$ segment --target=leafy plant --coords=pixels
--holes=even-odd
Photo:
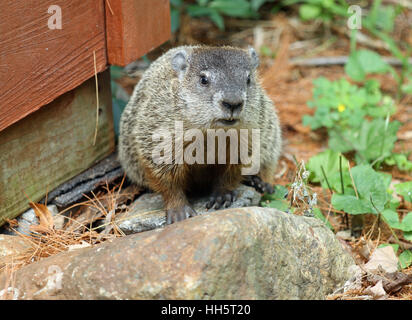
[[[405,171],[412,171],[412,161],[409,161],[406,154],[400,154],[394,153],[385,159],[384,163],[391,166],[396,165],[400,170]]]
[[[308,106],[316,109],[314,116],[305,115],[303,118],[303,124],[308,125],[313,129],[317,129],[322,127],[331,128],[338,126],[340,130],[352,127],[359,128],[361,125],[365,116],[375,117],[384,117],[395,112],[395,108],[393,100],[388,96],[383,95],[379,88],[379,83],[375,80],[368,80],[362,88],[351,84],[346,80],[342,79],[335,81],[330,81],[322,77],[314,80],[313,99],[308,102]]]
[[[391,97],[383,95],[376,80],[370,80],[370,75],[391,73],[397,83],[397,91],[396,98],[400,98],[403,94],[412,94],[412,65],[408,62],[412,49],[407,43],[402,46],[390,36],[393,31],[395,18],[400,11],[400,6],[383,6],[381,0],[375,0],[372,5],[368,14],[362,17],[362,27],[385,44],[392,55],[402,63],[399,72],[377,53],[370,50],[356,48],[357,30],[351,32],[351,51],[345,67],[345,73],[359,85],[354,85],[343,79],[336,81],[330,81],[324,78],[314,80],[313,99],[308,102],[309,107],[316,108],[313,116],[304,116],[303,123],[313,129],[326,128],[328,135],[328,149],[314,156],[308,161],[307,168],[310,172],[309,179],[312,183],[320,183],[323,188],[328,189],[333,193],[331,202],[335,209],[352,215],[375,214],[392,229],[402,230],[404,239],[412,241],[412,212],[400,216],[397,210],[401,203],[392,196],[393,192],[390,187],[392,178],[390,174],[377,171],[383,163],[387,165],[395,165],[401,170],[412,171],[412,162],[408,160],[407,154],[392,153],[400,124],[396,121],[390,121],[390,117],[395,111],[394,101]],[[304,20],[318,19],[327,22],[340,17],[345,24],[348,16],[346,1],[320,0],[284,0],[283,4],[300,3],[299,11],[300,17]],[[403,197],[406,202],[412,202],[412,181],[395,185],[396,192]],[[402,269],[412,264],[412,251],[403,249],[399,257],[399,264]],[[356,165],[351,170],[343,153],[355,161]],[[393,245],[396,253],[400,245]]]
[[[266,194],[262,196],[261,201],[261,206],[265,207],[274,208],[275,208],[281,211],[286,211],[289,209],[289,205],[286,199],[286,198],[288,194],[288,190],[286,187],[279,185],[275,185],[274,188],[274,192],[271,194]]]
[[[406,240],[412,240],[412,212],[407,213],[401,221],[396,210],[400,203],[392,197],[392,192],[389,188],[392,178],[390,174],[375,171],[370,165],[362,165],[356,166],[349,170],[349,165],[342,165],[348,161],[340,154],[332,150],[328,149],[326,151],[314,156],[308,161],[307,168],[310,171],[309,180],[314,183],[321,183],[322,187],[330,189],[333,193],[331,202],[334,208],[352,215],[371,214],[379,215],[388,225],[391,229],[397,229],[403,231],[403,235]],[[406,201],[412,201],[411,195],[412,189],[412,181],[395,185],[396,192],[404,197]],[[411,264],[410,252],[406,250],[399,257],[400,265],[403,269]]]
[[[356,81],[364,81],[367,74],[382,73],[390,72],[397,82],[397,98],[400,99],[403,94],[412,94],[412,65],[409,61],[412,51],[412,47],[406,43],[402,43],[408,50],[402,50],[400,46],[393,38],[391,34],[393,32],[395,19],[402,9],[400,5],[395,6],[391,5],[382,5],[382,0],[374,0],[368,14],[362,17],[362,27],[384,43],[393,56],[397,58],[401,63],[401,69],[399,73],[382,59],[379,54],[369,50],[356,50],[357,34],[357,30],[352,30],[351,37],[351,51],[348,62],[345,67],[347,74]],[[325,22],[329,22],[332,20],[341,21],[344,25],[349,17],[348,9],[349,5],[346,1],[324,0],[283,0],[282,5],[289,5],[300,3],[299,13],[302,20],[310,20],[319,19]]]
[[[408,181],[410,182],[406,182],[395,185],[395,189],[397,193],[401,195],[404,199],[404,200],[412,203],[412,181]]]
[[[355,151],[355,160],[357,164],[367,163],[379,166],[386,158],[391,156],[395,141],[397,140],[396,134],[401,124],[397,121],[388,122],[383,119],[375,119],[371,121],[364,120],[359,128],[354,128],[350,127],[345,130],[339,130],[339,128],[333,128],[330,132],[329,147],[335,151],[344,152]]]
[[[180,26],[180,16],[181,12],[185,12],[192,17],[208,17],[221,31],[225,28],[223,16],[227,16],[239,18],[258,18],[259,16],[258,11],[262,5],[268,2],[274,2],[274,0],[197,0],[195,4],[187,4],[182,0],[171,0],[171,9],[172,33],[178,30]]]
[[[341,192],[346,186],[351,184],[351,182],[348,170],[348,162],[345,157],[342,156],[341,153],[328,149],[316,155],[309,159],[306,167],[310,172],[309,181],[315,183],[320,183],[323,188],[327,189],[329,188],[337,192]],[[342,173],[342,180],[341,177],[341,171]],[[342,181],[343,183],[343,189],[342,186]]]
[[[375,52],[370,50],[363,49],[361,50],[354,50],[350,55],[348,61],[345,66],[345,71],[350,77],[356,81],[363,81],[366,79],[366,75],[371,74],[382,74],[390,71],[394,72],[393,68],[389,64],[385,62],[379,54]]]
[[[399,256],[399,264],[400,268],[406,268],[412,265],[412,251],[410,250],[404,250]]]
[[[401,123],[395,121],[389,121],[389,116],[395,112],[395,107],[393,99],[381,93],[378,82],[374,80],[367,80],[362,88],[351,84],[345,79],[330,81],[324,78],[314,79],[313,99],[308,102],[308,107],[316,108],[314,116],[304,115],[302,124],[309,125],[312,129],[327,128],[329,136],[328,146],[332,151],[344,153],[354,151],[356,164],[370,164],[377,167],[383,162],[395,164],[404,169],[408,169],[412,164],[401,156],[393,156],[392,152],[394,144],[397,139],[396,134]]]
[[[315,19],[319,19],[323,21],[328,22],[332,20],[335,15],[342,15],[347,16],[347,11],[348,5],[345,1],[325,0],[285,0],[281,3],[285,6],[300,3],[299,12],[300,18],[305,21]]]

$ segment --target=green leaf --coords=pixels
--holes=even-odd
[[[271,194],[264,194],[261,199],[263,201],[270,200],[268,201],[277,200],[284,200],[288,194],[288,189],[285,187],[281,185],[275,185],[274,188],[274,192]]]
[[[400,170],[405,171],[412,171],[412,161],[409,161],[406,155],[404,154],[400,154],[394,153],[385,159],[385,162],[386,164],[391,166],[396,165]]]
[[[258,11],[259,9],[264,3],[268,2],[272,2],[275,0],[251,0],[251,6],[254,11]]]
[[[207,7],[203,7],[195,5],[188,5],[187,10],[188,14],[192,17],[199,17],[204,16],[209,17],[214,24],[221,30],[224,30],[224,21],[222,17],[216,9]]]
[[[407,181],[409,182],[406,182],[398,184],[395,185],[395,191],[403,197],[405,201],[412,202],[412,181]]]
[[[357,153],[355,158],[357,163],[370,163],[378,159],[384,160],[387,157],[391,155],[397,137],[396,135],[401,123],[394,121],[388,123],[383,119],[375,119],[371,121],[364,120],[359,130],[349,130],[341,134],[346,137],[346,141],[350,141],[353,148]]]
[[[375,22],[375,26],[386,32],[392,32],[393,30],[394,25],[394,21],[396,17],[395,8],[392,6],[380,6],[377,11],[377,18]]]
[[[110,75],[112,80],[115,80],[120,78],[126,75],[125,74],[123,67],[115,66],[110,66]]]
[[[388,72],[390,68],[388,64],[384,61],[380,55],[375,52],[363,49],[352,52],[349,57],[348,61],[345,66],[345,72],[353,79],[357,81],[364,81],[366,74],[377,73],[384,73]]]
[[[271,194],[264,194],[261,199],[260,203],[262,207],[266,207],[275,208],[281,211],[287,211],[289,208],[289,203],[285,199],[288,193],[288,189],[285,187],[281,185],[275,185],[274,188],[274,192]]]
[[[320,17],[322,11],[321,7],[315,5],[307,4],[302,4],[299,8],[299,14],[302,20],[311,20]]]
[[[202,6],[206,6],[209,1],[210,0],[196,0],[199,5]]]
[[[179,29],[180,25],[180,14],[179,10],[175,9],[172,8],[170,12],[171,20],[171,32],[173,33],[177,31]]]
[[[371,213],[375,211],[370,202],[364,199],[357,199],[357,196],[349,195],[333,194],[332,199],[332,204],[335,209],[344,211],[348,213],[356,215],[356,214],[360,214]]]
[[[222,16],[216,11],[217,12],[211,12],[209,16],[212,21],[219,29],[223,31],[225,27],[224,26],[224,20]]]
[[[394,211],[396,211],[396,210],[399,206],[400,205],[400,201],[396,199],[392,198],[391,198],[389,202],[385,205],[385,209],[390,209]],[[390,191],[389,189],[388,191]]]
[[[388,180],[381,174],[373,170],[370,166],[365,165],[361,165],[355,167],[351,170],[354,182],[358,192],[359,200],[353,193],[344,195],[336,194],[332,195],[332,205],[338,210],[342,210],[348,213],[355,214],[372,213],[376,214],[383,211],[387,202],[390,198],[388,193],[386,191],[389,185]],[[371,198],[373,202],[372,205]]]
[[[401,269],[408,268],[412,263],[412,251],[408,250],[405,250],[400,254],[398,258],[399,258],[399,265]]]
[[[309,159],[307,164],[307,168],[311,173],[309,180],[316,183],[320,182],[323,188],[329,188],[323,174],[321,167],[323,167],[327,179],[332,189],[336,191],[341,192],[341,185],[339,163],[339,157],[342,156],[342,170],[343,176],[344,186],[349,185],[351,181],[348,170],[348,162],[346,158],[338,152],[332,150],[328,149],[316,155]]]
[[[409,212],[402,220],[401,224],[399,229],[403,230],[405,232],[412,232],[412,212]]]
[[[170,4],[175,7],[180,7],[182,4],[182,0],[170,0]]]
[[[373,203],[380,212],[382,212],[386,203],[390,198],[387,192],[390,183],[390,179],[385,178],[382,174],[375,171],[369,166],[365,165],[361,165],[355,167],[351,170],[354,181],[360,198],[362,198],[368,201],[372,198]]]
[[[216,0],[209,3],[209,7],[214,9],[223,14],[228,16],[237,17],[243,18],[256,17],[256,13],[251,10],[251,6],[249,2],[245,0]]]
[[[348,129],[344,131],[340,128],[336,128],[338,129],[330,129],[329,134],[328,147],[337,152],[341,152],[343,153],[347,152],[352,151],[354,150],[354,146],[352,142],[356,139],[356,131],[352,129]]]
[[[204,7],[197,5],[188,5],[186,9],[188,14],[192,17],[208,16],[212,13],[217,11],[213,9],[208,7]]]
[[[404,238],[408,241],[412,241],[412,232],[403,232],[403,234]]]
[[[382,214],[385,219],[385,220],[391,228],[401,229],[401,225],[399,221],[399,217],[397,212],[389,209],[386,209],[382,211]]]
[[[412,95],[412,82],[410,78],[409,81],[401,86],[401,89],[404,94],[407,94]]]
[[[267,203],[265,202],[261,203],[262,207],[276,208],[277,209],[283,212],[285,212],[287,211],[289,207],[287,202],[283,200],[273,200]]]

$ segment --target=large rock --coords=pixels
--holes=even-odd
[[[131,235],[90,248],[85,248],[57,255],[27,266],[16,272],[14,288],[7,289],[17,293],[19,299],[200,299],[322,299],[350,278],[349,268],[354,262],[344,251],[332,232],[325,227],[321,220],[285,213],[269,208],[250,207],[224,210],[195,217],[163,228]],[[4,288],[6,279],[0,276],[0,288]]]
[[[5,263],[12,261],[12,257],[18,256],[31,248],[29,241],[25,240],[21,237],[3,234],[0,234],[0,268],[4,262]]]

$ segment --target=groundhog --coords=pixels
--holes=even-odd
[[[276,167],[282,144],[280,127],[275,107],[262,88],[258,78],[257,69],[260,60],[253,47],[247,50],[231,47],[181,46],[168,51],[152,63],[136,86],[120,120],[119,151],[119,159],[128,177],[136,184],[162,194],[164,200],[168,224],[197,215],[188,200],[192,195],[209,194],[210,198],[206,208],[228,207],[236,198],[235,190],[242,181],[246,184],[251,185],[261,192],[274,192],[269,182],[273,182]],[[153,138],[153,133],[170,131],[173,136],[163,153],[178,154],[176,146],[180,145],[180,154],[191,142],[181,140],[176,132],[176,123],[183,123],[182,130],[197,129],[205,136],[212,129],[235,130],[238,134],[241,129],[251,132],[253,128],[260,130],[259,153],[259,171],[252,175],[242,175],[243,163],[206,162],[207,154],[212,152],[206,147],[203,155],[199,154],[197,159],[205,160],[192,163],[183,163],[173,158],[172,161],[160,163],[154,159],[154,152],[160,141]],[[248,155],[253,148],[248,144]],[[251,142],[250,134],[245,141]]]

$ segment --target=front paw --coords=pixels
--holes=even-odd
[[[230,206],[236,199],[238,195],[238,193],[235,189],[234,191],[228,191],[214,192],[207,203],[206,206],[207,209],[211,209],[211,208],[215,209],[226,208]]]
[[[266,193],[271,194],[275,191],[274,190],[273,186],[268,183],[264,182],[260,177],[255,175],[250,175],[252,176],[246,176],[244,180],[243,179],[243,184],[244,184],[248,186],[254,187],[257,191],[261,193]]]
[[[183,207],[175,208],[173,208],[166,210],[166,223],[167,225],[171,224],[175,222],[181,221],[194,216],[198,215],[198,214],[193,208],[188,205],[184,205]]]

